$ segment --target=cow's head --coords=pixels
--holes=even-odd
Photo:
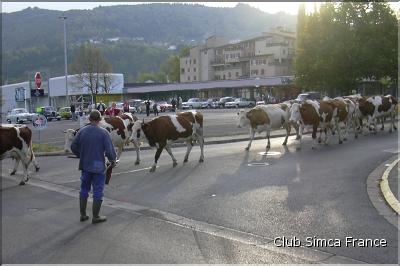
[[[302,104],[297,103],[293,103],[291,107],[290,108],[290,117],[289,121],[292,123],[296,123],[300,121],[301,117],[300,111],[301,105]]]
[[[247,112],[245,110],[241,109],[237,114],[238,115],[237,120],[237,127],[242,128],[242,127],[246,127],[249,123],[249,119],[247,117]]]
[[[71,145],[78,131],[79,130],[71,129],[66,129],[66,130],[62,132],[65,133],[65,143],[64,148],[65,152],[69,152],[72,153],[71,149]]]
[[[144,123],[145,122],[141,121],[138,120],[134,122],[131,128],[132,131],[130,139],[134,142],[139,142],[140,139],[144,137],[143,131],[142,130],[142,126]]]

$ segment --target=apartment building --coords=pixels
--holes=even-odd
[[[216,80],[227,80],[249,78],[280,76],[292,75],[292,64],[294,55],[295,43],[295,33],[284,30],[281,26],[261,34],[261,36],[235,43],[229,43],[224,38],[214,36],[206,40],[206,44],[194,47],[190,51],[190,55],[180,59],[181,74],[180,79],[181,82],[192,82]]]

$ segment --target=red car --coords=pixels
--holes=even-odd
[[[166,102],[166,101],[162,101],[157,103],[160,108],[161,113],[162,112],[171,111],[172,109],[172,105]]]

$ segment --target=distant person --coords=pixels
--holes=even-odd
[[[70,108],[72,119],[74,121],[76,121],[77,120],[75,112],[76,111],[75,106],[76,105],[72,104],[71,103]]]
[[[103,194],[105,182],[105,155],[113,166],[115,165],[116,157],[116,153],[109,134],[106,130],[98,126],[102,116],[98,110],[95,110],[90,113],[89,118],[90,124],[80,129],[71,145],[72,152],[80,159],[79,164],[79,170],[81,170],[81,184],[79,196],[80,208],[80,222],[87,221],[89,217],[86,213],[87,200],[92,186],[93,188],[93,205],[92,209],[93,215],[92,220],[92,224],[104,222],[106,221],[106,217],[99,215],[103,199]]]
[[[173,110],[175,113],[176,105],[176,101],[174,97],[171,101],[172,108],[172,112]]]
[[[128,101],[125,101],[123,105],[123,110],[125,113],[129,112],[129,105]]]
[[[154,116],[158,116],[159,112],[158,111],[158,106],[156,102],[153,104],[153,108]]]
[[[113,102],[111,107],[106,110],[105,113],[107,115],[110,117],[112,117],[116,116],[120,114],[121,110],[116,107],[116,103],[114,102]]]
[[[150,102],[148,99],[145,103],[146,109],[146,113],[148,117],[150,114]]]
[[[182,99],[179,95],[177,103],[177,108],[180,109],[181,109],[182,101]]]
[[[106,105],[101,101],[100,101],[97,107],[97,109],[100,113],[102,116],[103,116],[106,109]]]

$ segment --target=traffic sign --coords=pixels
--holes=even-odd
[[[33,120],[33,125],[34,129],[38,130],[42,130],[47,128],[48,126],[47,119],[44,115],[38,114]]]

